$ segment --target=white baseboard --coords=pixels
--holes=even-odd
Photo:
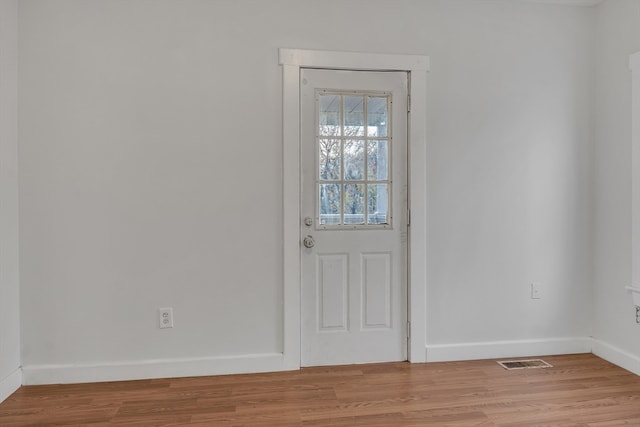
[[[79,383],[131,380],[142,379],[182,377],[282,371],[292,369],[286,364],[282,352],[271,354],[258,354],[222,357],[151,360],[116,362],[109,362],[101,364],[31,365],[23,366],[22,371],[22,384],[27,385]]]
[[[23,385],[78,383],[143,379],[269,372],[299,369],[280,353],[270,353],[223,357],[174,359],[110,362],[98,364],[29,365],[15,371],[0,382],[0,403]],[[640,376],[640,358],[601,341],[589,338],[556,338],[554,339],[503,341],[430,345],[426,345],[426,362],[435,362],[518,357],[584,353],[592,353]]]
[[[592,353],[597,356],[640,376],[640,357],[634,355],[616,347],[593,338],[592,343]]]
[[[431,345],[426,346],[426,362],[437,362],[517,357],[585,353],[591,352],[592,339],[588,338],[555,338],[553,339],[527,340],[483,342]]]
[[[7,398],[21,387],[22,383],[22,369],[18,368],[4,379],[0,380],[0,403],[7,399]]]

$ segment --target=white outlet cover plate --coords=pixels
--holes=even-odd
[[[540,283],[535,283],[531,283],[531,299],[541,299],[542,295]]]
[[[174,324],[173,319],[173,308],[158,308],[159,320],[159,327],[162,329],[169,328],[173,328]]]

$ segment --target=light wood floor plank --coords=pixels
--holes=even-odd
[[[293,372],[64,385],[24,386],[0,405],[0,426],[45,426],[62,425],[85,426],[163,426],[274,427],[367,426],[419,427],[430,426],[518,426],[589,427],[640,426],[640,377],[589,354],[541,357],[554,368],[507,371],[491,360],[425,364],[396,363],[308,368]]]

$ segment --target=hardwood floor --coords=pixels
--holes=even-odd
[[[554,368],[506,371],[493,360],[423,364],[394,363],[333,367],[308,368],[295,372],[66,385],[24,386],[0,405],[0,426],[90,425],[95,426],[216,426],[225,427],[398,426],[598,426],[640,426],[640,377],[589,354],[543,357]]]

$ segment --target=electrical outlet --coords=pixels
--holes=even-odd
[[[173,313],[173,309],[169,307],[169,308],[158,308],[159,318],[159,326],[161,329],[168,328],[173,328],[174,326]]]
[[[541,299],[542,297],[542,293],[540,284],[533,282],[535,283],[531,283],[531,299]]]

